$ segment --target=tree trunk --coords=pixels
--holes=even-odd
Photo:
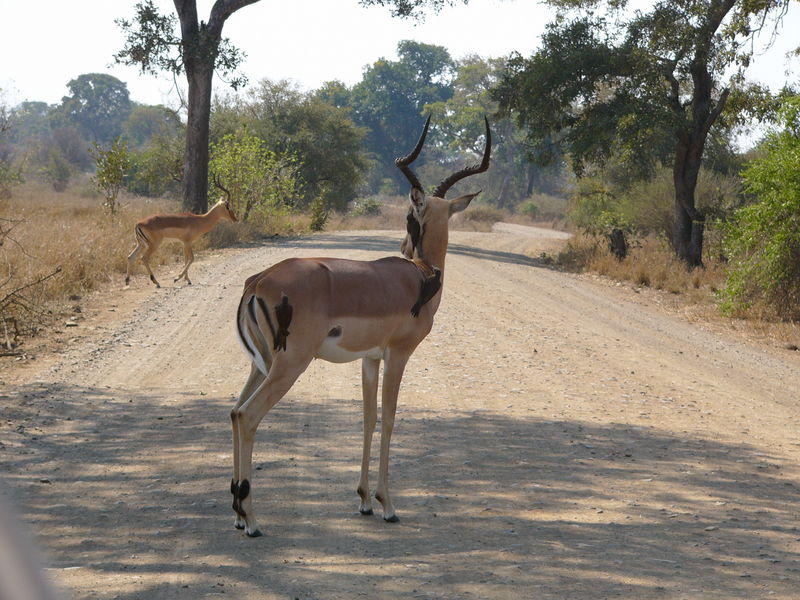
[[[673,247],[678,257],[686,263],[689,268],[702,266],[702,256],[705,216],[695,208],[695,191],[701,163],[704,139],[699,140],[692,136],[686,136],[679,141],[673,173],[673,178],[675,189],[675,228],[673,236]]]
[[[196,0],[173,0],[180,21],[183,64],[188,83],[187,131],[183,170],[183,207],[190,212],[203,213],[208,210],[208,171],[210,116],[213,73],[219,50],[223,25],[229,16],[244,6],[255,3],[260,0],[215,0],[208,22],[198,21]]]
[[[198,62],[187,68],[188,90],[188,103],[186,141],[183,172],[183,208],[190,212],[201,214],[208,210],[208,179],[209,141],[213,64],[208,65]]]

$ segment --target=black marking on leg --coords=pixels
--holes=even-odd
[[[250,492],[250,485],[249,481],[245,479],[239,483],[239,487],[237,497],[240,502],[246,499]]]
[[[417,301],[411,309],[411,313],[414,317],[418,317],[422,306],[432,299],[441,287],[441,271],[438,267],[433,267],[433,274],[424,278],[421,283],[419,296]]]
[[[279,305],[275,305],[275,311],[278,328],[274,341],[274,350],[282,350],[286,351],[287,338],[289,334],[288,328],[292,320],[293,308],[288,301],[288,297],[284,294]]]
[[[242,517],[244,516],[241,509],[240,502],[238,497],[239,491],[239,483],[232,480],[231,483],[231,492],[233,496],[232,508],[236,514]]]
[[[246,513],[242,508],[242,501],[249,495],[250,489],[250,485],[248,480],[244,480],[240,482],[231,481],[231,492],[233,496],[233,500],[232,507],[235,513],[244,519],[246,517]]]
[[[337,325],[330,330],[327,337],[333,338],[340,337],[341,337],[342,333],[342,327],[338,325]]]

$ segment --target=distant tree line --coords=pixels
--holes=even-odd
[[[568,177],[563,158],[545,167],[536,165],[526,147],[523,134],[509,118],[495,118],[497,104],[488,93],[501,76],[505,61],[474,56],[455,61],[444,47],[403,40],[398,46],[398,60],[379,59],[364,69],[363,80],[350,87],[334,80],[313,91],[300,91],[292,82],[262,80],[243,92],[217,95],[212,105],[209,140],[212,185],[214,167],[230,182],[236,172],[213,155],[238,140],[261,158],[269,154],[274,164],[264,178],[291,175],[292,185],[281,184],[281,206],[288,210],[344,211],[358,196],[405,194],[405,186],[393,162],[402,149],[413,145],[425,115],[433,114],[434,127],[418,168],[426,184],[434,186],[446,173],[477,159],[483,143],[482,116],[490,117],[494,138],[492,171],[481,176],[482,200],[512,210],[536,192],[557,193]],[[183,176],[185,123],[177,111],[163,106],[143,105],[131,101],[125,82],[107,74],[83,74],[67,83],[68,93],[58,105],[29,101],[7,109],[6,162],[17,166],[21,176],[48,182],[61,191],[75,174],[95,171],[92,148],[110,148],[117,139],[125,141],[130,160],[125,183],[129,191],[146,196],[179,195]],[[255,189],[253,184],[231,182],[242,190]]]

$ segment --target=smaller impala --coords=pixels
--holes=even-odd
[[[388,257],[367,262],[337,258],[289,258],[247,279],[237,313],[238,336],[251,362],[250,375],[231,414],[233,437],[233,476],[231,484],[236,526],[251,536],[261,535],[252,507],[251,481],[253,444],[259,423],[315,358],[337,363],[361,360],[364,435],[360,478],[357,490],[362,515],[374,514],[368,476],[372,437],[376,426],[379,367],[383,360],[382,409],[378,482],[374,497],[381,503],[385,521],[398,521],[390,496],[388,479],[390,438],[392,434],[399,388],[408,359],[430,330],[441,298],[450,216],[464,210],[477,194],[468,194],[449,200],[444,197],[449,188],[462,179],[489,169],[491,137],[487,120],[484,155],[480,164],[456,172],[444,180],[429,197],[409,166],[421,151],[428,130],[429,118],[415,149],[407,156],[395,161],[411,185],[406,237],[401,247],[404,257]]]
[[[188,275],[188,270],[194,259],[192,244],[201,236],[210,230],[223,218],[233,222],[238,221],[230,205],[230,193],[215,179],[216,185],[225,192],[226,196],[218,202],[206,213],[202,215],[187,213],[182,214],[152,215],[139,221],[134,228],[137,245],[127,258],[127,267],[125,285],[129,285],[131,267],[139,256],[148,271],[151,281],[160,288],[149,264],[149,260],[165,238],[177,239],[183,242],[185,263],[181,272],[174,280],[176,282],[183,278],[191,285]]]

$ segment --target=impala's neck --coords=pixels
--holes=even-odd
[[[448,231],[446,225],[442,231],[424,231],[420,245],[422,251],[422,255],[417,257],[423,260],[432,267],[438,268],[444,274],[445,261],[448,244]]]
[[[225,214],[225,206],[224,201],[218,201],[207,213],[197,216],[202,224],[203,231],[206,232],[213,228],[217,223]]]

